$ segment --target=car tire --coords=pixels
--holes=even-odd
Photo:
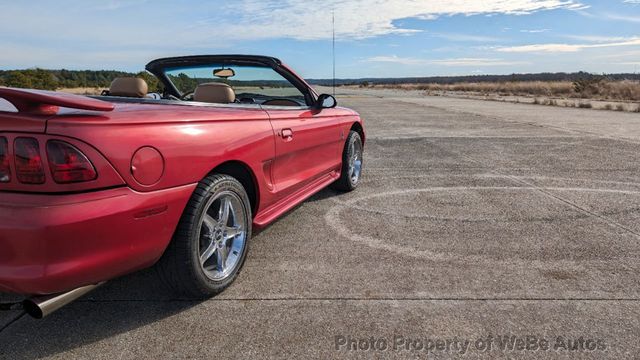
[[[339,179],[331,185],[333,189],[346,192],[353,191],[358,185],[362,174],[363,156],[363,146],[361,137],[359,133],[352,130],[348,135],[342,155],[342,162],[341,175]]]
[[[207,298],[219,293],[232,283],[240,271],[247,254],[252,222],[250,201],[245,190],[239,181],[229,175],[215,174],[207,177],[199,183],[186,206],[172,240],[159,262],[157,267],[161,280],[177,295],[192,298]]]

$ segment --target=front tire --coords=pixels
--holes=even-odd
[[[173,238],[157,267],[161,278],[174,293],[191,298],[206,298],[221,292],[230,285],[238,274],[245,260],[251,235],[251,208],[247,193],[239,181],[228,175],[215,174],[207,177],[199,183],[185,209]]]
[[[332,184],[332,188],[341,191],[349,192],[354,190],[358,185],[362,174],[363,158],[363,146],[361,137],[359,133],[352,130],[349,134],[346,141],[342,156],[342,166],[340,178]]]

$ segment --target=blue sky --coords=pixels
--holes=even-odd
[[[337,41],[337,76],[343,78],[486,74],[506,74],[516,72],[570,71],[611,72],[640,72],[640,0],[363,0],[341,1],[262,0],[210,1],[165,0],[93,1],[80,0],[34,1],[0,1],[0,69],[40,67],[44,68],[141,70],[146,62],[157,57],[198,54],[240,53],[272,55],[280,58],[309,79],[331,77],[331,50],[332,8],[335,12]]]

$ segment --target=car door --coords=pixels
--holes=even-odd
[[[286,196],[299,190],[311,182],[323,176],[329,176],[331,172],[339,169],[341,160],[339,147],[345,136],[341,131],[338,114],[342,111],[333,108],[317,109],[311,105],[315,102],[315,95],[308,85],[287,67],[277,61],[276,66],[263,66],[252,64],[225,65],[215,72],[225,69],[228,73],[223,81],[233,88],[236,103],[245,104],[259,104],[269,117],[275,137],[275,156],[271,166],[272,192],[276,201],[281,200]]]
[[[341,163],[341,151],[345,135],[338,118],[338,109],[325,109],[319,110],[306,107],[285,107],[263,106],[264,110],[268,113],[276,136],[275,149],[276,156],[272,170],[272,174],[276,191],[280,195],[285,196],[299,190],[310,182],[339,170]]]

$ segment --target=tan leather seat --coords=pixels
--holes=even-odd
[[[210,83],[205,83],[201,84],[196,88],[193,96],[193,100],[197,102],[218,103],[226,104],[227,103],[233,103],[235,100],[235,93],[231,87],[224,83],[212,82]]]
[[[109,94],[110,96],[129,97],[143,98],[147,95],[148,89],[147,83],[143,79],[131,77],[120,77],[114,79],[110,85]]]

